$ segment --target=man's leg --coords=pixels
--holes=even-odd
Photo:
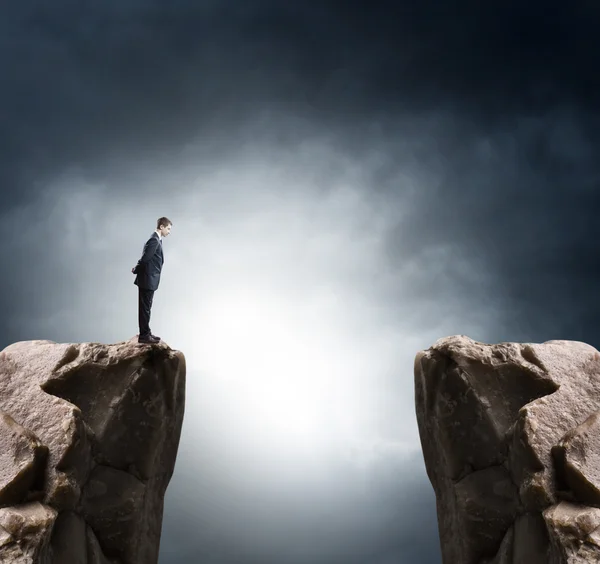
[[[151,333],[149,325],[151,313],[151,310],[153,299],[154,290],[139,288],[138,316],[139,318],[139,336],[143,338],[149,337]]]

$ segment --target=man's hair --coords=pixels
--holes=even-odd
[[[160,217],[157,221],[157,225],[156,229],[159,229],[161,225],[165,227],[169,226],[167,225],[172,225],[172,222],[166,217]]]

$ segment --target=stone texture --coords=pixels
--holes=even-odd
[[[31,502],[17,506],[0,508],[0,530],[2,534],[2,540],[0,540],[0,562],[4,563],[33,564],[52,564],[51,554],[48,548],[50,543],[53,526],[58,513],[53,509],[38,502]]]
[[[600,526],[600,509],[564,501],[550,507],[544,511],[544,517],[547,524],[553,555],[553,563],[566,562],[575,564],[580,563],[599,562],[600,547],[598,530]]]
[[[417,419],[426,468],[436,495],[439,531],[444,564],[548,564],[600,562],[600,523],[597,512],[600,504],[600,354],[594,347],[582,342],[554,340],[539,344],[527,343],[484,344],[461,335],[440,339],[426,351],[420,351],[415,358],[415,398]]]
[[[102,541],[103,546],[107,553],[119,556],[125,562],[134,561],[135,554],[139,549],[138,545],[129,543],[127,539],[134,539],[143,538],[145,532],[150,528],[146,519],[151,516],[151,512],[147,511],[145,502],[146,484],[129,473],[106,466],[98,465],[94,469],[83,491],[81,511],[87,522]]]
[[[53,561],[62,562],[68,562],[72,564],[87,564],[88,560],[87,551],[86,524],[83,518],[75,512],[69,511],[63,511],[57,518],[53,529],[51,542]]]
[[[185,357],[162,342],[156,345],[139,345],[136,336],[129,341],[108,345],[96,343],[56,343],[49,341],[25,341],[12,344],[0,352],[0,563],[73,564],[154,564],[158,561],[164,494],[173,472],[183,420],[185,396]]]
[[[16,504],[26,501],[26,498],[37,488],[41,490],[42,486],[47,450],[35,436],[35,435],[14,421],[12,417],[4,412],[0,411],[0,506]]]
[[[562,471],[560,478],[573,494],[576,500],[592,502],[595,506],[600,506],[600,410],[591,415],[580,425],[568,432],[553,450],[555,457],[560,464]]]

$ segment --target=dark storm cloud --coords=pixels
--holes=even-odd
[[[395,127],[394,117],[403,114],[450,111],[462,122],[436,148],[443,154],[463,127],[480,129],[484,124],[501,122],[523,111],[538,114],[560,102],[595,108],[594,6],[590,3],[552,5],[460,2],[436,11],[430,3],[358,2],[281,3],[263,2],[111,2],[107,3],[45,2],[13,3],[3,13],[1,46],[3,127],[2,148],[8,165],[3,168],[2,184],[14,200],[32,192],[31,182],[71,164],[82,164],[88,173],[102,176],[156,159],[163,162],[176,162],[180,145],[200,132],[210,136],[214,148],[232,147],[244,123],[262,110],[294,112],[320,124],[357,133],[337,140],[351,146],[371,142],[363,129],[375,119],[386,132],[386,122]],[[269,123],[268,132],[294,138],[281,122]]]
[[[383,153],[381,165],[373,170],[373,189],[392,193],[403,188],[394,184],[394,172],[408,160],[441,175],[440,189],[422,188],[422,210],[414,222],[430,225],[411,245],[421,246],[442,236],[483,254],[481,267],[504,270],[510,292],[544,302],[549,296],[537,292],[538,272],[546,281],[577,268],[583,281],[594,264],[593,249],[572,243],[585,224],[593,228],[597,202],[592,189],[598,178],[595,150],[598,136],[595,19],[599,9],[589,2],[538,4],[458,2],[435,11],[430,3],[366,2],[283,3],[267,2],[98,3],[12,3],[2,20],[2,135],[0,139],[4,164],[0,173],[4,210],[21,201],[34,198],[46,179],[70,166],[78,166],[87,177],[113,181],[160,164],[177,168],[184,144],[199,136],[206,139],[196,158],[204,160],[258,138],[291,146],[304,136],[327,130],[337,146],[360,156],[372,148]],[[532,256],[525,241],[531,232],[545,245]],[[398,239],[406,242],[410,221],[399,226]],[[252,121],[267,111],[259,126]]]
[[[600,344],[595,321],[599,313],[594,282],[600,273],[597,260],[599,233],[597,219],[599,170],[596,156],[598,144],[594,134],[587,132],[587,125],[598,118],[575,107],[560,107],[546,113],[544,117],[516,116],[487,135],[466,135],[457,141],[454,149],[447,151],[439,186],[425,193],[418,207],[420,213],[399,223],[389,240],[390,256],[397,261],[405,254],[418,255],[438,246],[441,241],[453,242],[460,250],[460,255],[469,258],[469,267],[448,280],[441,277],[435,283],[413,286],[414,291],[440,293],[448,283],[462,285],[464,291],[460,293],[473,303],[501,303],[502,318],[493,338],[500,340],[530,340],[568,338]],[[446,274],[465,267],[456,261],[458,254],[452,254],[444,264]]]
[[[4,165],[0,173],[4,210],[20,200],[33,199],[47,178],[70,166],[80,166],[84,175],[114,180],[124,173],[162,164],[177,167],[183,145],[198,135],[206,138],[204,159],[232,149],[257,135],[282,143],[293,143],[316,128],[331,132],[337,145],[360,154],[373,146],[387,154],[390,165],[374,171],[374,190],[406,153],[423,168],[435,169],[444,177],[439,192],[424,194],[424,218],[430,218],[431,237],[438,237],[435,225],[467,245],[485,224],[492,256],[499,247],[513,254],[518,231],[505,229],[517,220],[526,231],[539,216],[549,223],[555,209],[564,217],[567,190],[596,183],[598,78],[593,70],[598,52],[594,24],[598,9],[591,3],[499,3],[458,2],[435,11],[431,3],[363,2],[280,3],[194,2],[27,3],[12,3],[3,13],[0,61],[3,72],[1,145]],[[579,225],[592,222],[596,200],[588,190],[567,205]],[[437,213],[448,208],[461,218],[459,227]],[[260,112],[270,112],[261,127],[245,128]],[[573,229],[563,222],[563,245],[573,252],[569,242]],[[309,125],[289,124],[288,115],[302,116]],[[574,250],[582,255],[578,263],[590,263],[590,252]],[[431,117],[441,116],[440,125],[427,129]],[[400,149],[393,142],[400,137],[407,138]],[[508,239],[500,242],[494,234],[506,234]],[[488,148],[473,147],[481,139]]]

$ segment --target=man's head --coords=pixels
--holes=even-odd
[[[171,231],[172,223],[167,217],[162,217],[157,220],[157,232],[160,232],[161,236],[165,237],[169,235]]]

